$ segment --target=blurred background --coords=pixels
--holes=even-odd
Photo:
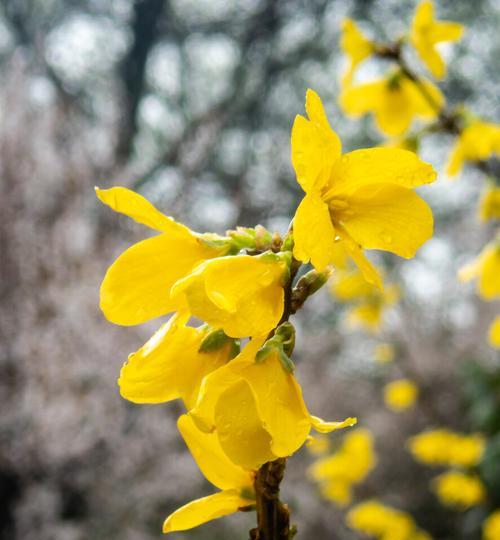
[[[135,406],[119,398],[116,380],[122,363],[158,328],[159,320],[134,329],[112,326],[98,309],[98,288],[108,266],[127,246],[151,233],[98,204],[92,187],[122,185],[138,190],[166,213],[202,232],[259,224],[284,233],[302,195],[291,168],[289,138],[294,115],[303,113],[304,93],[309,86],[321,94],[333,126],[342,138],[345,151],[381,142],[371,119],[348,120],[338,108],[339,78],[346,63],[338,46],[342,18],[352,16],[372,38],[391,39],[407,29],[417,2],[410,0],[108,0],[2,0],[0,7],[0,402],[0,538],[8,540],[159,539],[165,515],[192,499],[213,492],[187,452],[175,426],[181,405]],[[407,512],[436,539],[477,539],[484,508],[457,513],[440,506],[427,484],[433,472],[414,462],[405,445],[407,437],[431,426],[488,433],[491,442],[487,481],[500,487],[500,440],[494,438],[500,427],[500,358],[486,343],[487,328],[496,306],[479,301],[472,286],[457,283],[455,272],[491,238],[493,227],[478,224],[476,204],[484,179],[471,167],[454,184],[443,178],[420,191],[436,214],[436,234],[411,262],[392,256],[381,258],[390,279],[404,289],[402,300],[387,312],[381,338],[347,328],[343,308],[322,290],[295,320],[298,328],[297,371],[312,413],[332,420],[354,415],[374,433],[378,465],[356,492],[356,501],[375,496]],[[460,21],[468,27],[462,42],[444,49],[450,73],[441,87],[452,105],[466,102],[472,111],[492,121],[500,122],[500,6],[498,0],[437,0],[438,18]],[[305,472],[313,458],[304,450],[294,457],[283,487],[283,499],[290,504],[301,538],[362,539],[344,524],[344,512],[323,499]],[[256,517],[241,513],[171,537],[175,539],[245,539]],[[385,408],[381,391],[388,379],[409,375],[420,387],[420,397],[414,409],[398,414]],[[421,156],[442,171],[452,140],[432,136],[424,141]],[[374,347],[382,339],[396,345],[396,363],[389,370],[374,361]],[[371,78],[385,68],[374,62],[360,77]]]

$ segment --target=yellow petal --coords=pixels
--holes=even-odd
[[[500,316],[497,316],[491,325],[489,329],[489,342],[492,347],[496,348],[500,348]]]
[[[407,95],[413,115],[420,116],[426,119],[432,119],[437,117],[445,102],[444,96],[437,86],[430,81],[422,78],[419,85],[406,77],[403,77],[400,83],[402,90]]]
[[[483,191],[479,207],[479,214],[480,220],[484,222],[490,220],[496,220],[500,219],[500,186],[489,186]]]
[[[271,450],[274,455],[284,457],[291,455],[304,443],[309,433],[311,424],[310,417],[303,399],[301,389],[294,376],[283,368],[277,354],[273,352],[266,357],[262,362],[243,365],[236,368],[251,389],[256,406],[258,416],[263,426],[271,436]]]
[[[348,311],[347,320],[348,324],[353,327],[361,327],[367,331],[375,334],[380,331],[384,312],[384,305],[380,302],[368,302],[368,301],[352,308]]]
[[[380,131],[389,136],[400,136],[407,132],[415,114],[411,95],[406,92],[404,87],[399,83],[393,86],[386,82],[385,90],[381,94],[380,99],[374,111],[376,124]]]
[[[309,120],[299,115],[295,117],[291,138],[291,151],[292,163],[296,173],[298,182],[306,192],[316,189],[320,189],[328,180],[333,163],[340,154],[341,144],[337,135],[331,128],[329,124],[319,96],[309,89],[306,96],[306,110],[309,116]]]
[[[485,300],[492,300],[500,297],[500,245],[493,244],[493,245],[486,248],[482,256],[482,265],[479,283],[479,293]]]
[[[313,427],[317,432],[322,433],[329,433],[336,430],[354,426],[357,422],[357,419],[353,417],[349,417],[342,421],[338,422],[327,422],[320,418],[315,416],[311,416],[311,422]]]
[[[262,256],[239,255],[212,259],[200,265],[193,273],[178,281],[172,289],[172,299],[185,298],[193,315],[205,321],[215,328],[222,328],[226,334],[232,337],[240,337],[261,335],[267,333],[275,327],[282,315],[284,303],[284,295],[282,283],[285,267],[284,263]]]
[[[108,189],[100,189],[95,187],[96,195],[100,201],[107,205],[116,212],[124,214],[133,219],[137,222],[158,231],[185,236],[192,235],[188,228],[165,215],[154,207],[147,199],[131,190],[123,187],[115,187]]]
[[[278,457],[271,450],[271,435],[264,429],[258,414],[253,394],[248,384],[242,379],[235,384],[224,390],[220,395],[215,407],[215,413],[214,418],[217,432],[222,449],[233,463],[249,470],[258,469],[261,465]]]
[[[368,40],[362,33],[352,19],[345,18],[343,22],[342,29],[342,35],[340,44],[343,51],[348,55],[350,64],[348,69],[342,80],[342,84],[344,87],[350,84],[354,70],[362,61],[372,54],[374,48],[373,43]]]
[[[413,406],[418,396],[418,388],[410,379],[400,379],[388,383],[384,388],[384,399],[386,406],[395,412],[401,412],[410,408]]]
[[[184,237],[164,233],[133,245],[118,257],[108,270],[101,286],[100,297],[100,306],[107,319],[114,323],[127,326],[139,324],[178,309],[186,304],[182,299],[170,299],[170,290],[174,283],[188,273],[203,260],[216,256],[218,251],[204,245],[192,236]]]
[[[293,221],[294,241],[294,254],[295,258],[305,263],[310,261],[318,271],[323,271],[327,265],[331,263],[334,258],[337,251],[335,244],[335,231],[331,221],[328,207],[322,200],[318,194],[311,193],[306,195],[298,207]]]
[[[408,188],[414,188],[421,185],[433,182],[437,178],[437,173],[430,164],[424,162],[414,153],[407,150],[392,148],[372,148],[353,151],[343,155],[341,159],[337,160],[333,169],[329,193],[332,198],[338,197],[346,199],[361,187],[373,184],[393,184]]]
[[[250,506],[255,502],[244,498],[235,490],[227,490],[191,502],[180,508],[167,517],[163,525],[163,532],[166,533],[190,529],[217,518],[237,512],[240,509]]]
[[[334,272],[331,284],[331,291],[337,299],[342,301],[353,300],[368,297],[374,292],[374,285],[368,282],[360,271],[356,270],[352,271]]]
[[[385,250],[406,258],[413,257],[418,248],[433,235],[433,218],[431,210],[425,202],[411,190],[396,185],[386,184],[373,184],[362,188],[352,194],[349,200],[349,212],[339,213],[338,218],[351,237],[364,248]]]
[[[190,416],[186,415],[182,415],[179,419],[177,424],[180,432],[193,457],[204,476],[214,485],[220,489],[224,490],[231,489],[246,489],[253,491],[253,477],[250,473],[235,465],[227,456],[224,452],[220,444],[216,433],[205,433],[199,430]]]

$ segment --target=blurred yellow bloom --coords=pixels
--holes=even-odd
[[[429,81],[424,79],[421,84],[428,97],[422,93],[422,89],[401,72],[396,72],[375,81],[347,88],[340,94],[340,104],[346,115],[359,116],[369,113],[373,113],[377,125],[381,132],[389,136],[400,136],[407,132],[411,125],[414,118],[419,117],[427,120],[436,118],[444,103],[444,97],[438,88]]]
[[[167,323],[163,325],[141,349],[131,354],[122,369],[118,382],[122,397],[136,403],[160,403],[179,398],[183,399],[187,409],[192,408],[195,404],[202,379],[208,374],[228,362],[231,352],[231,345],[229,341],[213,352],[199,352],[201,343],[206,334],[205,329],[184,326],[189,315],[174,315]]]
[[[363,253],[363,249],[379,249],[389,251],[406,258],[411,258],[422,244],[432,236],[433,223],[432,212],[425,202],[411,190],[417,186],[434,181],[437,175],[431,166],[423,162],[413,153],[399,149],[379,148],[360,150],[341,155],[341,142],[329,124],[319,96],[309,89],[306,96],[306,109],[309,120],[298,114],[293,125],[291,141],[293,165],[299,182],[306,194],[299,206],[293,221],[295,258],[303,262],[310,261],[320,272],[333,262],[337,252],[336,246],[339,242],[360,268],[368,281],[381,287],[380,277]]]
[[[497,316],[494,320],[490,326],[489,333],[489,342],[492,347],[496,348],[500,348],[500,316]]]
[[[377,363],[383,364],[393,362],[395,357],[395,351],[394,346],[388,343],[380,343],[376,345],[374,352],[374,356]]]
[[[349,527],[367,535],[374,537],[381,540],[430,540],[430,536],[422,530],[418,529],[412,517],[408,514],[385,505],[375,500],[371,500],[354,506],[349,512],[346,517],[346,522]]]
[[[490,514],[483,524],[483,533],[482,540],[498,540],[500,537],[500,510],[497,510]]]
[[[211,433],[214,429],[225,453],[234,463],[247,469],[256,469],[265,462],[289,456],[299,449],[306,440],[312,427],[321,433],[326,433],[334,430],[353,425],[357,420],[350,418],[342,422],[327,422],[310,415],[304,402],[301,389],[292,373],[284,368],[276,351],[271,351],[263,360],[256,362],[255,357],[266,338],[254,338],[235,359],[207,376],[203,381],[196,406],[190,413],[199,428]]]
[[[135,221],[162,233],[134,244],[118,257],[108,270],[101,286],[100,297],[100,306],[107,319],[116,324],[125,325],[135,325],[179,309],[183,304],[177,300],[170,299],[170,290],[173,284],[192,270],[196,265],[205,260],[225,254],[227,247],[212,247],[206,244],[199,235],[191,231],[183,225],[164,215],[142,196],[121,186],[103,190],[96,188],[96,194],[99,200],[117,212],[127,215]]]
[[[340,506],[344,506],[350,503],[352,498],[352,489],[354,485],[360,483],[376,465],[377,459],[374,449],[373,435],[366,429],[357,429],[344,436],[342,446],[330,456],[319,459],[309,469],[309,476],[321,484],[321,490],[323,495]]]
[[[485,160],[500,152],[500,125],[492,123],[475,120],[462,130],[461,134],[457,138],[448,160],[445,173],[449,176],[454,176],[460,172],[465,162],[470,161],[472,162]]]
[[[484,437],[478,434],[473,434],[469,435],[457,433],[446,429],[437,429],[423,432],[409,439],[409,448],[415,459],[422,463],[435,466],[443,466],[474,467],[480,463],[485,448],[485,441]]]
[[[330,448],[330,441],[328,437],[324,435],[317,435],[313,436],[309,436],[306,442],[306,446],[309,452],[314,455],[322,455],[328,452]]]
[[[434,4],[429,0],[425,0],[417,6],[410,33],[410,40],[422,60],[434,77],[440,79],[445,75],[446,69],[445,63],[436,48],[436,44],[449,41],[456,41],[460,39],[463,33],[463,26],[455,22],[441,21],[436,21],[434,17]]]
[[[464,510],[481,503],[485,497],[485,489],[480,479],[475,475],[471,475],[456,471],[450,471],[440,475],[433,480],[432,486],[437,496],[443,505],[453,507],[457,509]]]
[[[203,320],[215,328],[221,328],[228,336],[237,337],[264,335],[271,331],[277,324],[282,316],[284,303],[283,279],[286,267],[285,262],[267,254],[257,256],[243,255],[223,257],[206,261],[198,266],[192,273],[181,279],[172,287],[171,298],[186,302],[191,314]]]
[[[500,186],[490,185],[483,191],[481,198],[479,208],[479,218],[484,222],[491,220],[500,220]]]
[[[418,396],[418,388],[410,379],[398,379],[400,380],[393,381],[387,384],[384,388],[384,402],[388,408],[395,412],[401,412],[410,408],[413,406]]]
[[[458,275],[459,279],[463,282],[478,278],[478,293],[484,300],[492,300],[500,297],[500,240],[495,240],[486,245],[478,257],[473,261],[460,269]]]
[[[342,86],[347,86],[351,83],[355,69],[359,64],[373,53],[374,49],[374,44],[363,35],[353,20],[345,18],[342,25],[342,32],[340,44],[342,51],[348,56],[349,64],[347,69],[342,78]]]
[[[180,508],[167,517],[163,525],[163,532],[167,533],[190,529],[209,521],[236,512],[241,509],[247,509],[255,505],[255,496],[253,484],[254,475],[233,464],[224,453],[215,434],[201,432],[195,425],[190,417],[183,414],[178,421],[178,427],[190,451],[202,472],[209,482],[221,490],[214,494],[191,502]]]
[[[336,299],[342,302],[351,302],[355,305],[348,311],[347,320],[350,325],[355,327],[359,326],[370,332],[375,332],[379,331],[385,309],[394,304],[398,299],[400,295],[399,288],[395,285],[386,285],[382,291],[376,286],[366,280],[362,272],[355,268],[351,268],[347,270],[338,270],[333,273],[330,284],[330,291]]]

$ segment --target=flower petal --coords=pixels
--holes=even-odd
[[[318,271],[323,271],[332,260],[337,252],[335,248],[335,231],[331,221],[328,207],[322,200],[318,194],[311,193],[306,195],[297,209],[293,222],[294,246],[294,257],[305,263],[310,261]]]
[[[309,89],[306,96],[306,110],[309,116],[309,120],[300,115],[296,116],[292,130],[291,141],[291,151],[292,163],[296,173],[298,182],[306,192],[316,189],[321,189],[328,180],[333,162],[340,156],[341,146],[340,140],[335,132],[330,127],[319,96]]]
[[[413,191],[397,185],[385,184],[373,184],[361,188],[352,194],[349,200],[349,212],[339,213],[339,220],[352,238],[364,248],[385,250],[406,258],[413,257],[418,248],[433,235],[433,217],[429,206],[417,195]]]
[[[239,488],[253,490],[253,479],[250,473],[235,465],[227,456],[220,445],[218,437],[216,433],[205,433],[199,430],[190,416],[186,415],[181,415],[177,423],[180,432],[193,457],[204,476],[214,485],[222,490]]]
[[[349,417],[342,421],[338,422],[327,422],[320,418],[315,416],[311,416],[312,425],[315,430],[320,433],[329,433],[333,431],[347,427],[351,427],[357,424],[357,419],[353,417]]]
[[[124,214],[133,219],[137,222],[158,231],[165,232],[172,234],[186,235],[191,236],[191,233],[188,228],[165,215],[157,209],[144,197],[133,191],[123,187],[115,187],[108,189],[101,189],[95,188],[96,195],[100,201],[107,205],[116,212]]]
[[[492,324],[490,325],[488,337],[489,337],[489,342],[491,346],[496,348],[500,348],[500,316],[497,316],[494,320]]]
[[[101,286],[100,297],[100,306],[107,319],[114,323],[127,326],[139,324],[178,309],[185,304],[183,299],[170,299],[170,290],[173,284],[188,273],[200,262],[217,255],[218,251],[204,245],[190,235],[186,237],[165,233],[136,243],[119,256],[108,270]]]
[[[329,192],[334,197],[347,198],[361,187],[373,184],[393,184],[408,188],[414,188],[421,185],[433,182],[436,178],[437,174],[431,165],[420,160],[416,154],[407,150],[392,148],[373,148],[358,150],[345,154],[336,162],[332,173],[331,188]]]
[[[177,510],[167,517],[163,525],[163,532],[166,533],[190,529],[217,518],[237,512],[241,508],[247,507],[255,502],[244,498],[235,490],[227,490],[190,502]]]

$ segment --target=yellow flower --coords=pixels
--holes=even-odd
[[[381,132],[389,136],[401,136],[407,132],[411,125],[414,118],[419,117],[427,120],[436,118],[444,103],[444,98],[439,89],[428,80],[423,80],[421,84],[427,96],[422,93],[422,89],[406,76],[400,72],[392,72],[387,76],[371,82],[344,89],[340,97],[340,105],[346,114],[357,117],[371,112],[374,114],[376,123]]]
[[[494,320],[490,326],[489,331],[489,342],[492,347],[496,348],[500,348],[500,316],[497,316]]]
[[[277,324],[282,316],[284,303],[283,280],[287,264],[275,255],[267,253],[259,256],[242,255],[223,257],[206,261],[198,266],[192,273],[178,281],[172,288],[171,295],[173,299],[183,300],[189,307],[191,314],[205,321],[213,327],[223,329],[228,336],[237,337],[264,335],[271,331]]]
[[[485,497],[485,489],[479,477],[456,471],[450,471],[440,475],[433,480],[433,489],[441,502],[446,506],[454,507],[457,509],[464,510],[481,503]]]
[[[330,289],[335,298],[343,302],[352,302],[356,305],[349,310],[347,317],[348,323],[355,327],[360,326],[366,330],[371,332],[375,332],[379,331],[385,309],[395,303],[398,299],[400,295],[399,288],[394,285],[390,285],[381,290],[371,283],[367,282],[363,274],[355,268],[351,268],[348,270],[338,270],[332,274]]]
[[[417,249],[432,236],[433,223],[432,212],[424,201],[411,190],[417,186],[434,181],[437,175],[431,166],[421,161],[415,154],[408,151],[386,148],[378,148],[359,150],[342,155],[340,140],[329,124],[319,96],[309,89],[306,98],[306,109],[309,119],[297,115],[292,130],[292,160],[299,182],[306,194],[298,208],[293,222],[294,238],[294,257],[303,262],[310,262],[321,272],[334,261],[337,243],[342,243],[344,248],[360,268],[368,281],[381,286],[380,277],[363,253],[363,248],[386,250],[407,258],[413,257]]]
[[[342,78],[342,86],[347,86],[351,83],[355,69],[358,65],[372,54],[374,50],[374,44],[363,35],[353,20],[345,17],[342,27],[342,34],[340,44],[341,48],[348,57],[349,63],[348,67]]]
[[[445,63],[436,48],[436,44],[449,41],[456,41],[460,39],[463,33],[463,26],[455,22],[441,21],[437,22],[434,18],[434,4],[429,0],[425,0],[418,5],[416,10],[411,29],[410,40],[422,60],[434,77],[440,79],[444,77],[446,70]]]
[[[96,188],[96,194],[99,200],[117,212],[127,215],[136,221],[161,233],[161,234],[134,244],[117,258],[107,271],[101,287],[100,296],[100,306],[107,319],[114,323],[122,325],[135,325],[179,309],[181,305],[178,300],[170,299],[170,289],[175,282],[187,274],[198,264],[207,259],[225,254],[228,248],[223,246],[212,247],[206,244],[200,236],[160,212],[142,196],[121,186],[105,190]]]
[[[344,506],[350,503],[352,498],[352,489],[354,485],[360,483],[376,465],[377,459],[373,447],[374,443],[372,434],[367,429],[357,429],[345,435],[341,447],[330,456],[319,459],[309,468],[309,476],[321,484],[322,495],[340,506]]]
[[[418,396],[418,387],[413,382],[408,379],[398,379],[400,380],[393,381],[387,384],[384,388],[384,399],[386,406],[395,412],[401,412],[410,408],[413,406]]]
[[[327,436],[323,435],[319,435],[315,436],[309,436],[306,442],[306,446],[309,452],[314,455],[321,455],[326,453],[330,448],[330,442]]]
[[[483,524],[483,540],[498,540],[500,537],[500,510],[497,510],[490,514]]]
[[[478,294],[486,300],[492,300],[500,297],[500,243],[497,239],[486,245],[478,257],[473,261],[460,269],[458,275],[459,279],[463,282],[478,278]]]
[[[474,467],[480,463],[485,447],[485,442],[484,437],[478,434],[466,435],[443,429],[425,431],[409,439],[409,448],[415,459],[422,463],[435,466],[443,466]]]
[[[226,363],[230,357],[232,344],[229,340],[216,350],[208,352],[200,352],[201,343],[206,334],[206,329],[185,326],[189,315],[175,315],[159,329],[145,345],[136,352],[131,354],[122,369],[118,382],[122,397],[136,403],[161,403],[179,398],[183,399],[187,409],[192,408],[196,401],[201,382],[205,376]]]
[[[388,343],[380,343],[375,346],[374,354],[375,360],[379,363],[383,364],[393,362],[395,357],[395,351],[394,346]]]
[[[479,208],[479,219],[484,222],[491,220],[500,220],[500,186],[490,185],[483,191],[481,198]]]
[[[429,534],[417,528],[415,523],[411,516],[404,512],[395,509],[385,505],[376,500],[371,500],[359,504],[353,507],[348,513],[346,517],[347,525],[351,528],[368,535],[373,536],[382,540],[430,540]]]
[[[446,168],[446,174],[449,176],[454,176],[460,172],[465,162],[470,161],[472,162],[485,160],[500,152],[500,125],[476,120],[465,127],[458,137],[450,154]]]
[[[256,469],[263,463],[291,455],[300,448],[307,438],[312,426],[320,433],[325,433],[354,424],[357,420],[350,418],[342,422],[327,422],[310,415],[304,402],[301,389],[292,373],[284,368],[275,349],[257,363],[255,358],[257,352],[265,342],[265,338],[253,338],[234,360],[208,375],[203,381],[196,406],[190,413],[199,428],[211,433],[214,429],[225,453],[234,463],[246,469]]]
[[[231,462],[224,453],[215,434],[201,432],[195,425],[190,417],[183,414],[178,421],[178,427],[190,451],[202,472],[208,481],[221,490],[214,494],[191,502],[180,508],[167,517],[163,525],[163,532],[167,533],[190,529],[214,519],[237,512],[238,510],[251,508],[255,503],[255,496],[253,484],[254,476]]]

